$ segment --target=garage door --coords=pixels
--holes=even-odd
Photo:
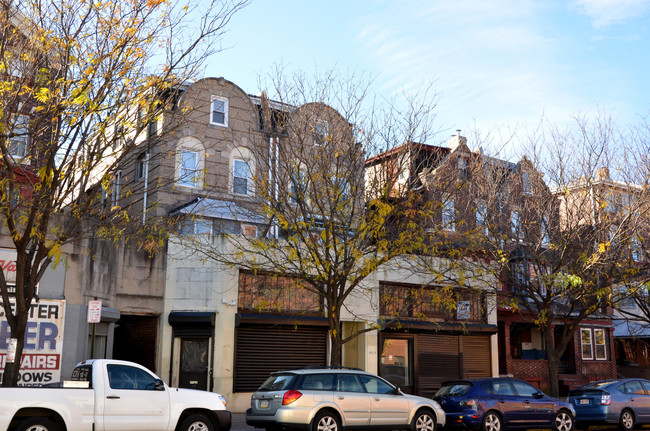
[[[311,366],[325,366],[327,362],[327,328],[310,326],[243,324],[236,331],[234,392],[253,392],[264,382],[271,372]]]

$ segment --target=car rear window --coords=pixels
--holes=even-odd
[[[260,387],[257,391],[279,391],[284,390],[288,387],[295,376],[295,374],[288,373],[284,374],[275,374],[270,376]]]
[[[471,387],[471,383],[449,383],[444,385],[439,389],[435,395],[435,397],[445,397],[464,396],[470,391]]]

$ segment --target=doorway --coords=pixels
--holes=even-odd
[[[210,339],[206,337],[200,338],[181,338],[180,355],[179,380],[179,387],[184,388],[202,390],[208,390],[209,354],[209,350]]]

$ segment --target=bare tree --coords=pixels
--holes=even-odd
[[[611,287],[630,279],[634,265],[634,233],[647,210],[642,203],[645,193],[626,177],[626,166],[616,166],[615,162],[629,146],[629,142],[605,115],[592,118],[575,117],[574,125],[564,130],[545,124],[526,137],[525,155],[518,164],[504,164],[498,167],[484,159],[485,173],[474,185],[477,195],[494,196],[499,200],[488,208],[490,221],[479,247],[490,253],[495,272],[507,287],[504,291],[497,287],[500,302],[538,327],[545,341],[551,394],[558,397],[558,364],[581,323],[589,316],[607,318],[606,311],[612,304]]]
[[[246,0],[179,3],[168,1],[91,2],[26,0],[16,3],[4,0],[0,6],[0,75],[2,79],[0,93],[0,182],[0,209],[3,231],[16,249],[15,295],[10,295],[4,273],[0,272],[0,289],[5,315],[17,344],[15,362],[7,363],[3,377],[3,385],[16,385],[30,306],[35,297],[37,284],[49,266],[63,260],[63,246],[93,236],[140,240],[155,248],[155,231],[140,223],[132,223],[128,209],[117,202],[119,182],[112,181],[118,173],[116,168],[135,146],[150,124],[155,123],[176,89],[199,74],[207,56],[219,50],[218,42],[233,14],[247,4]]]

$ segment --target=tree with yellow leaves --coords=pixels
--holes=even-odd
[[[173,103],[174,89],[199,76],[205,58],[219,50],[217,43],[234,13],[246,5],[247,0],[215,0],[211,2],[156,0],[121,0],[107,1],[85,0],[26,0],[21,2],[1,1],[0,8],[0,212],[3,238],[16,250],[15,295],[10,295],[5,274],[0,271],[0,290],[5,315],[17,344],[15,362],[7,363],[3,377],[3,385],[16,385],[30,306],[37,293],[36,287],[47,268],[63,260],[63,248],[84,238],[95,237],[131,239],[153,250],[162,234],[154,225],[130,218],[129,208],[119,205],[119,183],[111,181],[118,173],[116,167],[145,136],[167,103]]]

